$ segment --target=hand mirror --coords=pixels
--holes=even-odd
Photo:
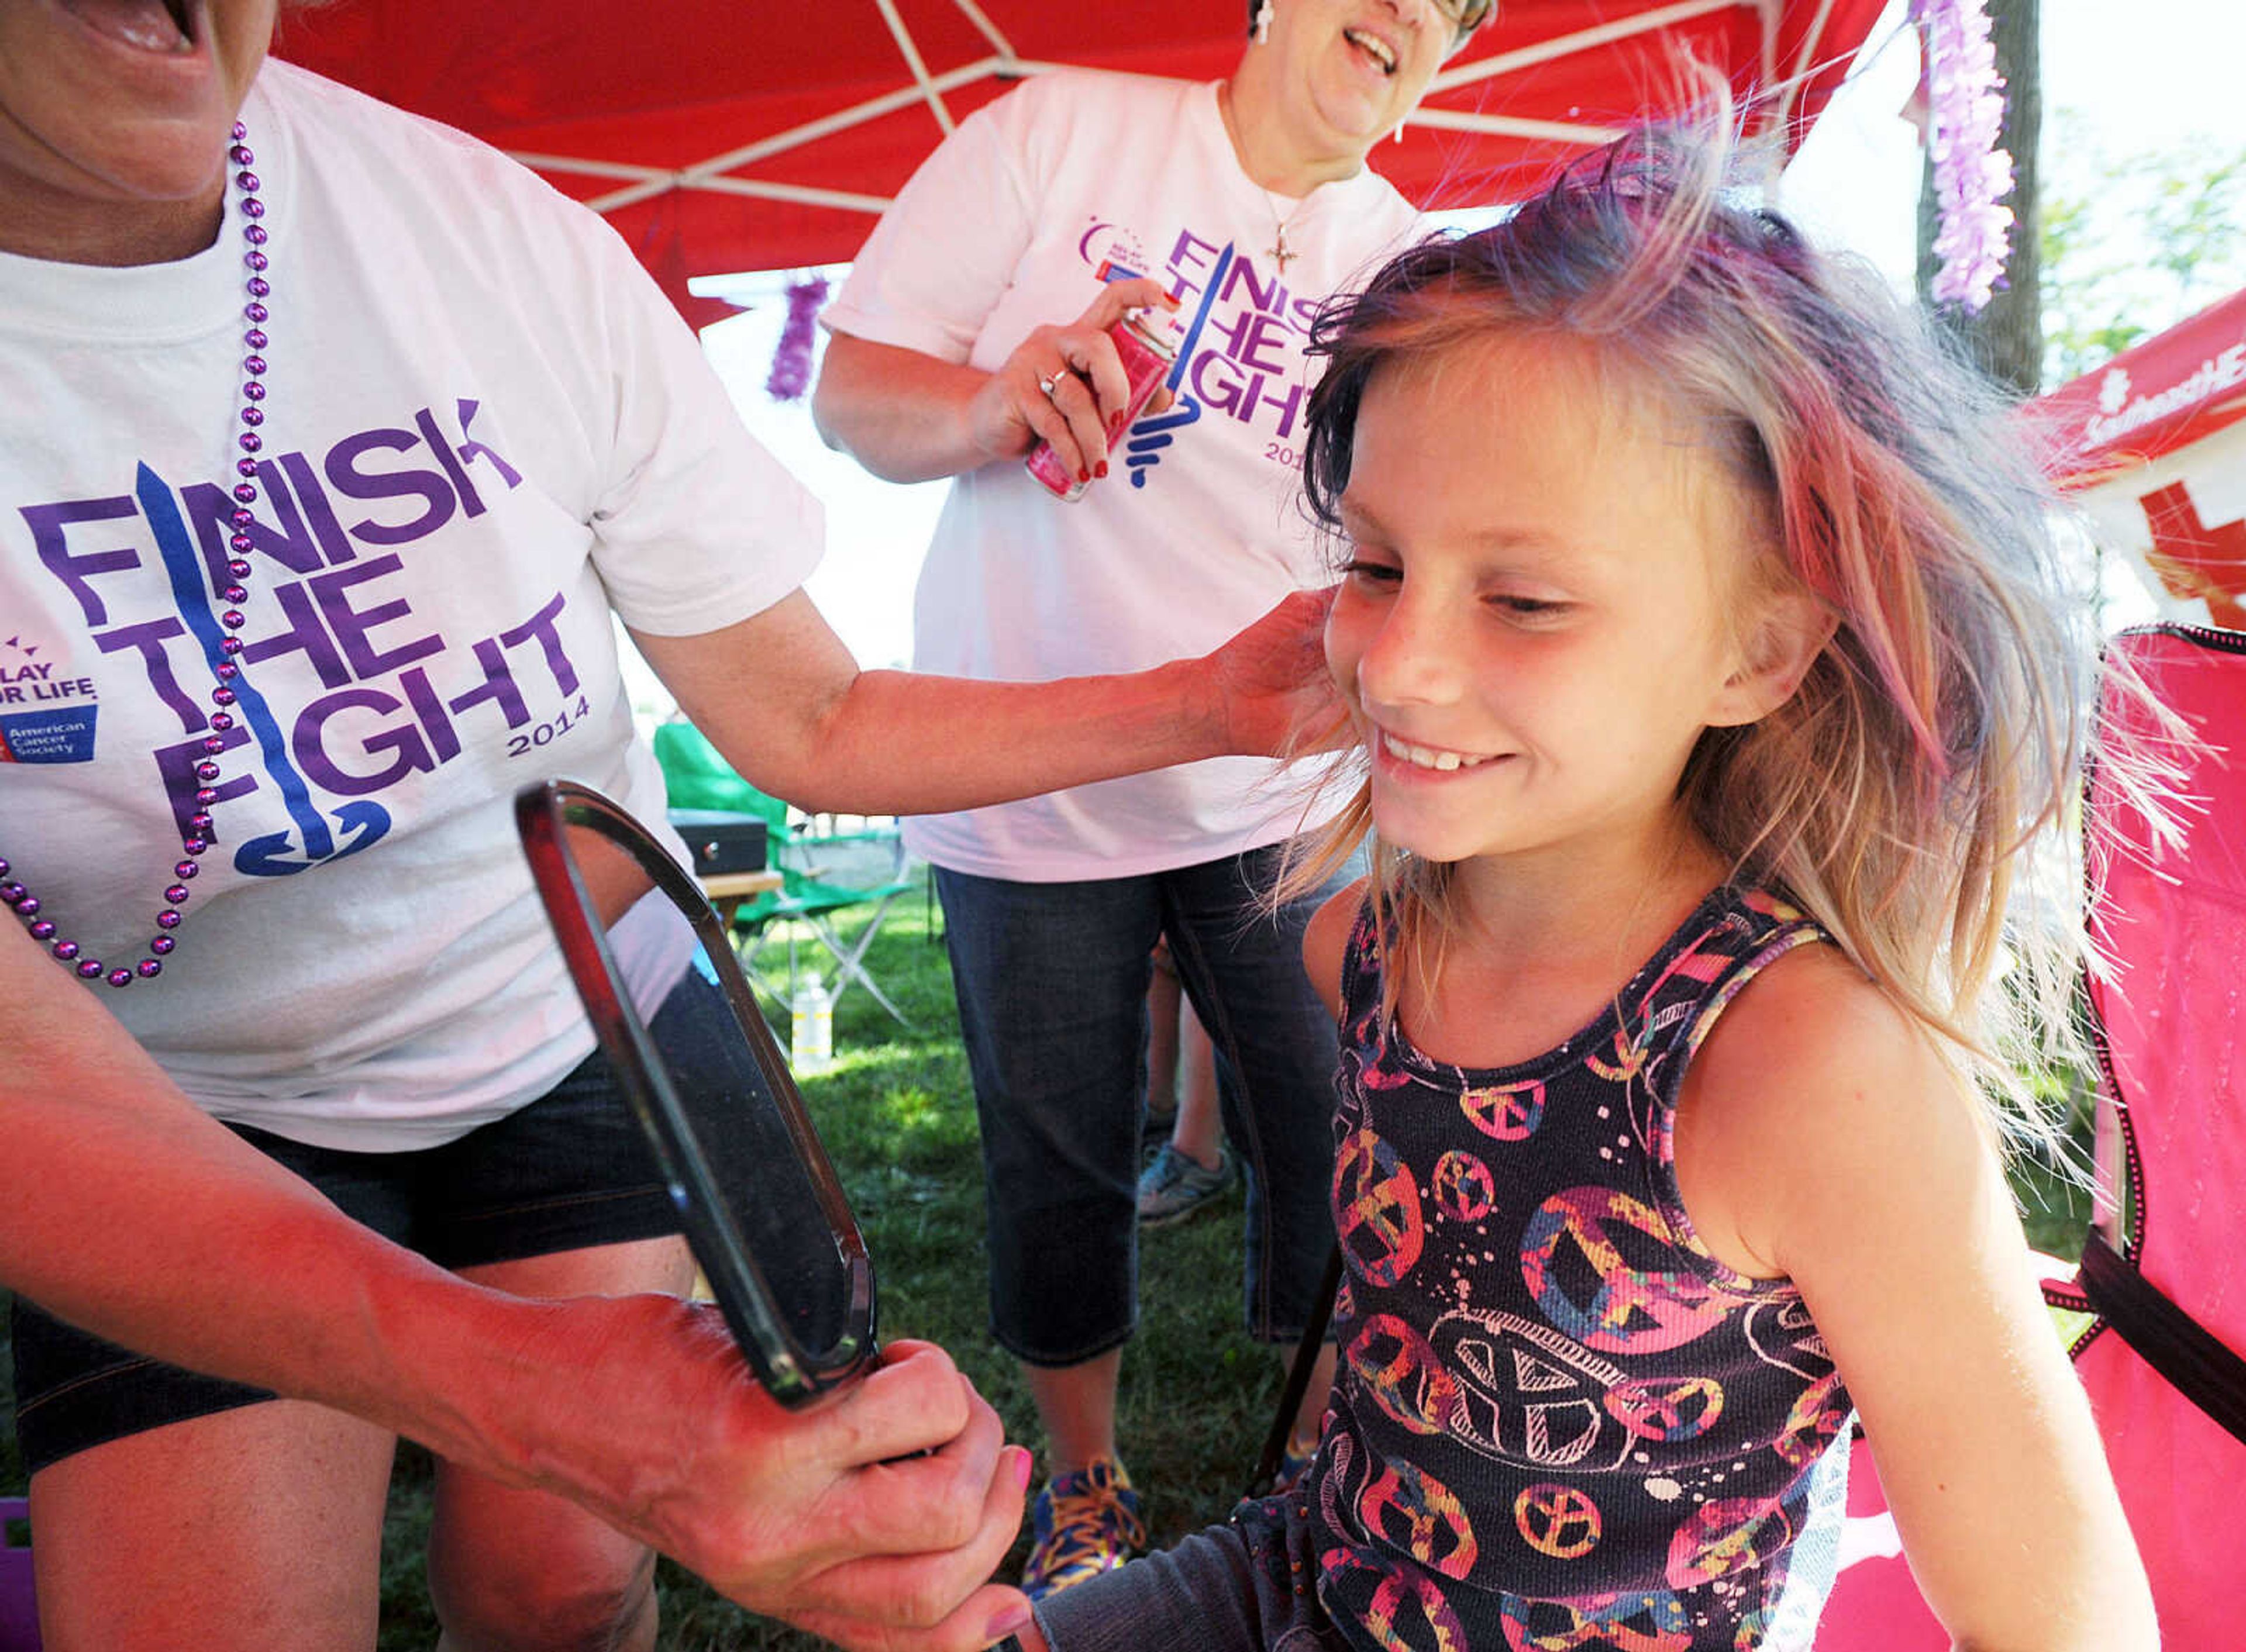
[[[875,1354],[875,1288],[870,1259],[847,1199],[718,915],[693,879],[639,822],[601,794],[569,781],[548,780],[517,793],[516,826],[541,898],[597,1040],[646,1136],[693,1254],[745,1356],[766,1390],[784,1404],[801,1406],[868,1367]]]

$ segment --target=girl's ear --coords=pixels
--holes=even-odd
[[[1814,596],[1805,591],[1767,596],[1744,641],[1737,667],[1720,689],[1708,720],[1710,726],[1739,726],[1757,722],[1788,700],[1837,629],[1838,619]]]

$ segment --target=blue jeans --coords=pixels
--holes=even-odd
[[[1182,984],[1215,1046],[1223,1125],[1247,1175],[1245,1310],[1250,1336],[1279,1343],[1297,1339],[1310,1313],[1333,1237],[1329,1198],[1336,1029],[1301,966],[1301,931],[1329,889],[1302,898],[1275,918],[1263,903],[1281,853],[1274,847],[1174,870],[1113,880],[1027,884],[936,869],[964,1040],[978,1104],[985,1170],[992,1333],[1002,1347],[1034,1366],[1079,1364],[1126,1342],[1136,1326],[1136,1184],[1145,1093],[1146,1001],[1156,937],[1166,935]]]

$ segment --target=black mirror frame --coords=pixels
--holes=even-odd
[[[521,789],[514,801],[515,824],[541,901],[598,1042],[650,1141],[689,1242],[740,1349],[766,1391],[785,1406],[807,1404],[866,1369],[876,1354],[875,1283],[870,1256],[848,1201],[719,919],[698,884],[636,819],[601,793],[568,780],[550,779]],[[686,919],[715,969],[829,1227],[848,1280],[843,1332],[830,1349],[808,1350],[794,1336],[723,1196],[653,1040],[624,991],[607,935],[568,840],[571,826],[592,829],[626,854]]]

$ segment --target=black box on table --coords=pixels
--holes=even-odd
[[[691,856],[692,871],[699,877],[763,870],[767,865],[767,828],[766,821],[754,816],[711,810],[675,809],[669,811],[669,820],[684,839]]]

